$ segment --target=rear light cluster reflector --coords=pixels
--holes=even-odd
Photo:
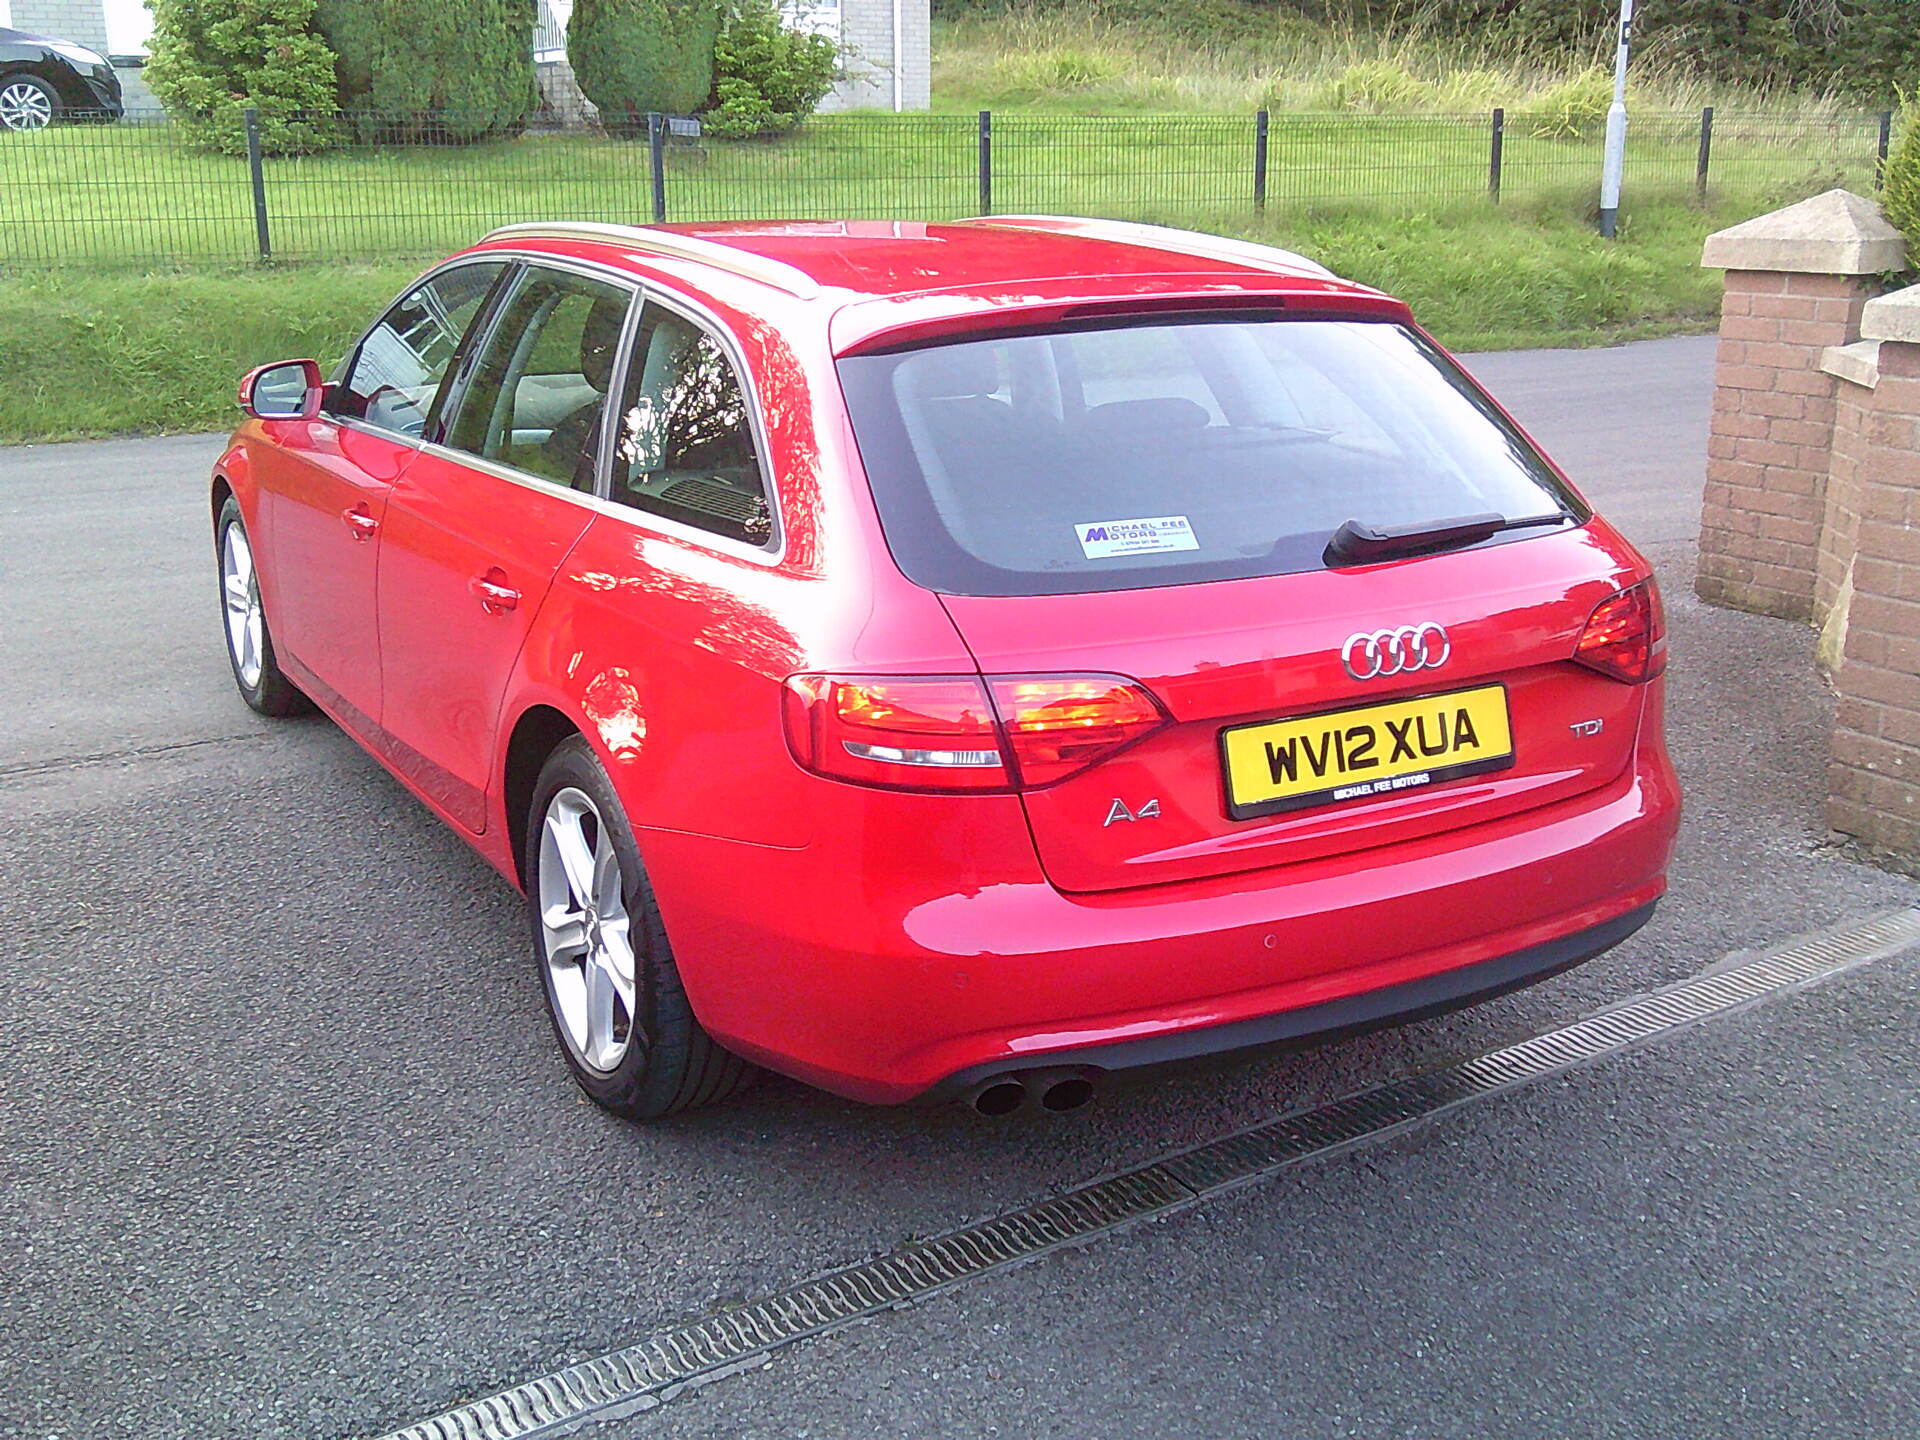
[[[1645,683],[1662,673],[1666,667],[1667,649],[1663,614],[1657,588],[1651,579],[1623,590],[1603,601],[1592,611],[1572,657],[1578,662],[1610,677],[1631,683]]]
[[[784,695],[784,717],[789,748],[802,767],[824,776],[877,787],[922,791],[1009,792],[1054,784],[1117,754],[1170,722],[1158,701],[1139,683],[1113,675],[869,676],[806,674],[789,679]]]

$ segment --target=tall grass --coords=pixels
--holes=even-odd
[[[1601,55],[1539,54],[1510,39],[1489,41],[1433,34],[1416,23],[1391,35],[1309,21],[1278,7],[1220,3],[1200,10],[1212,23],[1182,22],[1190,7],[1132,6],[1121,12],[1088,1],[1028,2],[994,13],[966,13],[937,23],[933,45],[935,105],[948,110],[1037,108],[1088,113],[1120,111],[1365,110],[1398,113],[1456,113],[1500,106],[1521,111],[1601,68]],[[1700,74],[1655,51],[1635,58],[1633,98],[1653,109],[1684,110],[1711,104],[1753,112],[1834,113],[1846,107],[1834,94],[1728,84]]]

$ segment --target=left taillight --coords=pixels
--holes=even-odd
[[[1667,656],[1663,614],[1657,588],[1651,579],[1625,589],[1599,603],[1589,617],[1572,658],[1594,670],[1629,683],[1644,683],[1664,672]]]
[[[784,692],[784,719],[789,748],[801,766],[822,776],[876,787],[919,791],[1006,792],[1055,784],[1114,755],[1169,723],[1158,701],[1137,682],[1113,675],[879,676],[805,674],[790,678]]]

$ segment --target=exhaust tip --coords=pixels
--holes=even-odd
[[[987,1082],[974,1091],[969,1101],[972,1107],[983,1116],[998,1118],[1010,1115],[1021,1108],[1027,1097],[1026,1086],[1014,1077],[1001,1077]]]
[[[1045,1110],[1058,1113],[1079,1108],[1089,1102],[1094,1097],[1095,1089],[1092,1081],[1084,1077],[1075,1075],[1057,1079],[1041,1092],[1040,1103]]]

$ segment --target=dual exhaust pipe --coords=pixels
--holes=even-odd
[[[983,1116],[1001,1118],[1013,1115],[1031,1104],[1044,1111],[1058,1113],[1074,1110],[1088,1103],[1095,1094],[1095,1081],[1081,1071],[1060,1069],[1003,1072],[979,1083],[965,1094],[962,1102]]]

